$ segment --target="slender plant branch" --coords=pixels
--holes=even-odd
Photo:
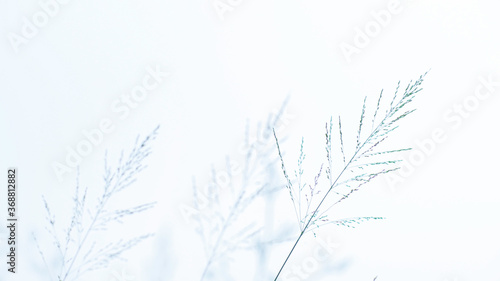
[[[398,163],[398,160],[392,160],[381,162],[373,162],[351,166],[351,164],[357,161],[362,157],[366,157],[388,153],[405,151],[407,149],[378,152],[372,152],[375,147],[387,139],[387,134],[395,130],[399,126],[393,125],[399,120],[414,112],[415,110],[409,110],[396,117],[396,114],[404,107],[412,101],[416,93],[422,89],[418,88],[427,72],[413,84],[409,83],[400,99],[396,102],[400,83],[398,83],[395,94],[391,101],[389,109],[385,112],[385,116],[373,130],[375,120],[379,111],[380,103],[382,96],[382,91],[380,94],[372,121],[371,131],[368,137],[362,142],[362,130],[366,112],[366,96],[363,102],[362,111],[356,141],[355,151],[349,161],[345,162],[341,124],[339,116],[339,128],[341,149],[344,165],[337,177],[333,181],[331,174],[332,170],[331,147],[331,141],[332,121],[330,118],[330,128],[326,125],[326,145],[328,165],[327,170],[327,175],[330,185],[328,189],[314,210],[310,215],[306,214],[307,223],[303,227],[300,223],[300,233],[294,244],[278,272],[274,280],[277,280],[302,237],[308,231],[310,226],[321,218],[323,214],[331,208],[345,199],[354,192],[358,190],[360,186],[368,182],[379,175],[394,171],[400,168],[390,169],[384,169],[378,172],[370,174],[363,174],[346,181],[362,181],[357,187],[352,189],[335,202],[318,217],[319,210],[332,190],[337,186],[340,179],[347,170],[353,171],[353,169],[363,169],[369,166],[389,165]],[[276,133],[273,131],[279,155],[282,162],[281,166],[285,177],[292,201],[295,208],[295,201],[293,197],[293,191],[291,182],[286,171],[284,162]],[[301,147],[301,155],[299,158],[299,170],[303,153],[303,141]],[[302,187],[299,183],[299,194]],[[298,198],[300,208],[300,202],[301,198]],[[367,147],[369,143],[371,146]]]
[[[344,167],[340,174],[339,174],[322,199],[311,216],[310,217],[293,246],[277,274],[274,280],[275,281],[277,280],[279,276],[290,257],[298,243],[308,228],[310,224],[313,219],[326,198],[338,180],[342,175],[352,161],[356,155],[358,153],[355,153],[349,162]],[[276,142],[277,138],[275,133]],[[279,145],[278,148],[279,150]]]

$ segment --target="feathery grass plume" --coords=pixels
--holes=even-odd
[[[138,136],[132,150],[125,156],[123,150],[119,159],[117,166],[113,168],[109,166],[105,156],[104,184],[100,195],[93,204],[88,197],[88,188],[81,189],[79,182],[79,172],[78,172],[73,200],[73,209],[70,221],[67,227],[62,230],[56,222],[56,215],[52,213],[47,201],[43,198],[46,214],[47,225],[46,229],[51,237],[57,253],[55,260],[59,261],[59,268],[54,272],[49,268],[45,255],[38,242],[36,242],[39,252],[48,270],[52,280],[65,281],[76,280],[86,273],[107,267],[111,261],[121,258],[122,254],[152,235],[147,234],[127,239],[120,238],[114,241],[102,241],[102,233],[107,230],[114,223],[121,223],[129,216],[140,213],[152,208],[156,203],[148,203],[122,209],[114,209],[109,206],[109,202],[119,193],[132,185],[141,171],[147,167],[142,163],[151,153],[151,141],[156,138],[159,127],[156,127],[151,133],[140,142]]]
[[[381,148],[383,142],[387,139],[389,134],[397,128],[400,120],[412,113],[416,109],[407,109],[408,105],[422,89],[420,86],[427,72],[414,82],[410,82],[402,94],[399,92],[400,82],[397,86],[395,93],[383,116],[379,116],[383,92],[380,93],[373,115],[370,126],[366,120],[367,109],[366,105],[367,97],[364,98],[354,151],[350,157],[346,157],[344,143],[342,126],[340,116],[338,125],[339,147],[339,160],[334,162],[333,157],[335,153],[332,150],[333,120],[326,124],[326,156],[327,160],[326,175],[329,184],[323,189],[318,188],[318,180],[321,175],[323,165],[314,179],[314,184],[310,186],[310,193],[302,194],[305,184],[301,182],[304,143],[301,143],[300,152],[296,177],[297,186],[293,185],[288,173],[276,133],[274,133],[278,154],[281,160],[281,167],[287,183],[286,187],[291,197],[299,224],[300,233],[274,280],[276,281],[301,238],[305,233],[312,232],[317,228],[329,224],[352,227],[364,221],[383,219],[379,217],[364,217],[334,220],[328,218],[327,212],[373,179],[383,174],[395,171],[399,168],[398,164],[401,160],[392,156],[410,149],[385,150]],[[304,203],[308,205],[304,213],[301,207]]]
[[[286,99],[278,113],[269,115],[266,123],[257,125],[256,132],[256,140],[252,141],[250,135],[250,127],[247,123],[245,134],[245,152],[243,161],[240,165],[226,158],[226,167],[221,171],[227,175],[228,179],[224,185],[217,181],[215,168],[212,168],[212,174],[209,186],[209,194],[203,194],[194,180],[193,187],[194,209],[198,211],[194,217],[195,228],[203,243],[207,260],[201,275],[200,280],[208,279],[212,268],[216,262],[221,262],[228,257],[228,253],[238,250],[254,249],[258,243],[261,252],[265,252],[264,248],[277,241],[271,238],[267,241],[258,240],[262,229],[258,220],[247,222],[243,226],[241,217],[257,199],[262,199],[280,189],[280,170],[274,168],[278,160],[274,152],[274,140],[272,136],[272,131],[282,120],[287,103]]]

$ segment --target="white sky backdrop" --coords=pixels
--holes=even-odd
[[[130,148],[137,134],[146,135],[159,123],[161,128],[146,170],[122,201],[158,200],[157,207],[134,221],[130,231],[158,232],[157,236],[129,253],[127,262],[113,264],[118,269],[125,267],[140,280],[147,280],[152,272],[162,272],[163,280],[198,280],[205,262],[200,240],[179,215],[179,205],[191,201],[191,177],[207,178],[211,164],[222,166],[226,155],[237,155],[237,147],[242,141],[246,120],[259,121],[278,108],[290,93],[288,112],[293,117],[283,134],[289,137],[283,148],[295,156],[302,136],[306,138],[307,167],[314,170],[324,159],[324,125],[331,115],[340,115],[355,124],[365,94],[373,105],[382,87],[390,94],[400,79],[404,85],[431,69],[414,104],[418,109],[393,137],[394,146],[414,146],[416,141],[429,138],[434,129],[442,127],[447,137],[404,182],[392,187],[384,180],[375,181],[339,208],[338,216],[385,216],[387,220],[366,223],[355,229],[324,228],[323,237],[335,237],[350,264],[336,275],[317,274],[308,280],[371,280],[419,280],[436,281],[499,280],[500,244],[498,161],[500,85],[455,129],[442,115],[472,95],[480,82],[479,77],[500,76],[499,6],[492,1],[400,1],[401,12],[392,16],[390,23],[348,62],[339,47],[342,42],[352,44],[358,27],[362,29],[373,19],[371,12],[385,9],[390,1],[286,1],[244,0],[220,20],[210,1],[70,1],[16,53],[8,40],[10,32],[20,33],[25,18],[41,10],[38,0],[17,2],[2,0],[0,4],[0,161],[3,174],[10,165],[19,168],[20,248],[19,275],[7,275],[4,264],[0,272],[1,280],[44,280],[44,268],[34,250],[31,235],[43,232],[42,193],[62,215],[69,208],[76,172],[67,173],[59,182],[51,166],[54,161],[63,162],[67,146],[74,146],[83,139],[82,130],[95,129],[103,118],[111,118],[115,127],[80,165],[81,182],[93,188],[99,187],[104,151],[115,160],[120,150]],[[147,66],[157,66],[173,73],[122,121],[110,108],[111,103],[142,82]],[[282,216],[293,220],[288,195],[283,190],[277,204]],[[273,252],[270,267],[277,269],[291,246],[291,242]],[[95,273],[91,280],[114,280],[106,270]],[[307,253],[298,251],[288,265],[300,264]],[[237,267],[254,259],[243,254],[233,261]],[[320,265],[326,269],[340,262],[340,255]],[[158,236],[164,238],[161,256],[152,250],[159,245]],[[153,259],[165,259],[166,267],[153,266]],[[310,236],[301,246],[316,245]],[[6,203],[2,192],[2,211]],[[244,280],[252,274],[236,278]]]

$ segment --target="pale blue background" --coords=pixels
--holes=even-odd
[[[378,275],[380,281],[413,280],[441,281],[499,280],[500,246],[498,163],[499,88],[455,128],[442,115],[474,93],[481,77],[499,74],[498,6],[491,1],[401,1],[401,9],[369,44],[347,62],[339,46],[343,41],[352,44],[357,28],[364,28],[373,18],[370,12],[385,9],[390,1],[282,1],[244,0],[220,20],[211,1],[70,1],[16,53],[9,42],[9,33],[20,33],[24,17],[30,17],[41,8],[38,1],[15,2],[1,0],[0,5],[0,165],[2,176],[10,165],[19,168],[20,248],[19,275],[7,276],[3,265],[0,270],[1,280],[44,280],[45,270],[34,248],[31,234],[44,232],[42,193],[53,204],[55,212],[63,214],[69,208],[76,172],[70,172],[59,182],[52,167],[54,161],[64,161],[67,146],[74,146],[83,139],[82,131],[96,128],[103,118],[111,118],[115,127],[80,165],[81,181],[91,188],[99,188],[104,152],[116,160],[120,150],[131,147],[137,134],[146,135],[157,125],[161,125],[159,137],[154,143],[152,156],[147,160],[149,167],[122,200],[128,202],[158,200],[158,207],[135,220],[129,231],[157,232],[157,236],[129,252],[127,261],[113,264],[112,269],[99,271],[81,280],[115,280],[110,270],[120,271],[124,268],[138,280],[155,280],[152,276],[162,275],[164,280],[198,280],[205,262],[200,239],[179,214],[179,204],[191,202],[191,176],[207,179],[211,164],[222,167],[226,155],[236,155],[244,134],[245,122],[265,119],[268,113],[276,111],[287,96],[291,96],[287,113],[293,117],[282,134],[289,137],[283,148],[295,156],[302,136],[306,138],[310,171],[323,161],[324,122],[340,113],[355,126],[365,94],[373,103],[382,87],[391,93],[399,79],[405,84],[431,68],[415,106],[419,109],[392,139],[397,146],[410,146],[430,136],[434,129],[442,127],[448,138],[401,184],[391,188],[384,179],[374,182],[343,206],[338,216],[386,216],[387,221],[368,223],[354,230],[329,228],[321,235],[334,238],[341,246],[340,254],[320,266],[327,268],[344,259],[349,260],[349,265],[336,275],[315,275],[313,280],[371,280]],[[110,107],[111,103],[141,82],[148,66],[156,66],[173,73],[122,121]],[[289,199],[283,190],[277,202],[278,215],[285,220],[293,220]],[[272,252],[269,267],[278,269],[292,242]],[[316,242],[309,237],[289,265],[299,264]],[[235,257],[235,269],[255,261],[250,253]],[[252,274],[243,274],[236,280],[251,280]],[[5,233],[3,226],[0,231],[3,254]],[[164,261],[168,266],[154,266],[155,259]],[[0,206],[5,207],[3,191]]]

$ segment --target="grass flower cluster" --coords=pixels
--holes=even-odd
[[[242,164],[236,164],[226,157],[226,166],[222,169],[228,177],[228,181],[223,185],[217,180],[215,168],[212,168],[212,175],[210,183],[210,195],[203,194],[195,182],[193,186],[194,208],[198,211],[194,221],[196,230],[202,240],[205,250],[207,262],[204,267],[200,280],[204,280],[211,276],[210,272],[215,263],[228,258],[232,251],[258,248],[262,249],[277,241],[270,239],[264,241],[258,240],[263,228],[256,221],[243,224],[235,224],[239,219],[257,199],[265,197],[272,193],[280,190],[280,186],[277,180],[278,171],[274,168],[279,160],[274,153],[273,129],[278,125],[288,102],[285,101],[277,114],[270,115],[266,122],[257,125],[255,137],[250,137],[250,125],[246,129],[244,147],[245,147]]]
[[[250,137],[250,126],[247,126],[244,145],[245,151],[241,165],[227,158],[225,167],[217,170],[213,167],[208,187],[202,190],[193,179],[193,222],[203,244],[206,260],[199,281],[210,279],[233,279],[227,272],[224,277],[214,276],[214,266],[228,261],[234,251],[252,249],[257,251],[258,260],[255,280],[277,280],[304,235],[318,231],[323,226],[330,225],[354,227],[363,222],[382,219],[382,217],[363,217],[337,218],[332,215],[332,209],[373,180],[381,175],[393,172],[400,168],[400,154],[409,148],[385,148],[386,140],[399,126],[402,120],[416,110],[409,106],[420,90],[425,74],[415,81],[409,83],[403,91],[398,83],[394,94],[388,97],[381,91],[372,109],[368,107],[365,96],[351,146],[347,146],[340,116],[336,119],[331,118],[325,125],[325,157],[308,182],[304,177],[305,141],[302,137],[296,167],[291,173],[287,163],[276,130],[286,107],[286,101],[278,113],[270,116],[266,122],[257,126],[255,138]],[[130,216],[141,213],[154,207],[156,203],[148,203],[116,209],[110,203],[117,195],[135,183],[138,175],[145,168],[144,161],[151,153],[151,142],[157,137],[158,127],[141,141],[137,138],[135,145],[127,155],[122,152],[116,167],[109,167],[106,156],[102,188],[97,198],[91,198],[89,189],[80,187],[78,174],[74,192],[72,212],[68,223],[62,227],[47,201],[43,199],[46,213],[47,229],[54,246],[49,257],[36,241],[52,280],[63,281],[77,280],[88,272],[109,267],[110,263],[151,235],[145,234],[130,238],[122,238],[112,241],[103,241],[100,236],[117,223],[122,223]],[[291,240],[284,239],[284,231],[273,229],[272,212],[277,193],[283,189],[283,182],[291,200],[299,233]],[[276,273],[268,269],[265,262],[272,244],[296,240]],[[248,212],[252,213],[252,205],[258,200],[266,209],[265,218],[255,218],[255,222],[248,219]],[[221,171],[227,180],[221,183],[219,176]]]
[[[115,223],[121,223],[128,217],[145,211],[154,207],[155,203],[147,203],[120,209],[111,208],[109,203],[118,194],[131,186],[136,180],[139,173],[146,167],[143,162],[151,153],[151,143],[157,135],[158,127],[140,142],[138,137],[132,150],[126,156],[123,151],[115,168],[109,167],[106,156],[103,180],[104,181],[100,196],[93,202],[89,196],[88,188],[81,188],[78,175],[73,200],[73,208],[70,221],[64,228],[56,221],[56,216],[51,210],[49,203],[43,198],[46,214],[47,225],[46,229],[52,238],[57,253],[55,257],[50,257],[50,261],[58,265],[55,272],[49,264],[49,260],[37,240],[39,252],[48,270],[52,280],[65,281],[76,280],[88,272],[108,267],[111,261],[118,259],[125,252],[152,235],[146,234],[131,238],[120,238],[103,242],[101,235]]]
[[[295,242],[278,272],[274,280],[276,281],[303,235],[327,224],[350,226],[366,221],[380,219],[380,217],[365,217],[341,219],[330,219],[329,211],[378,176],[395,171],[399,169],[398,163],[402,161],[398,156],[399,153],[409,150],[408,148],[400,149],[383,149],[382,145],[393,131],[397,129],[401,120],[416,110],[408,108],[418,92],[422,90],[420,86],[426,73],[414,82],[410,82],[401,94],[399,82],[394,94],[387,102],[387,108],[383,111],[383,91],[381,91],[373,111],[372,115],[368,116],[366,98],[364,100],[352,155],[348,155],[345,148],[341,118],[338,118],[338,124],[335,135],[333,118],[327,123],[325,136],[326,164],[321,166],[312,184],[306,184],[303,179],[303,163],[305,158],[304,147],[304,140],[302,140],[298,162],[293,179],[286,168],[285,162],[276,133],[274,133],[278,154],[281,160],[281,166],[286,182],[286,188],[290,195],[299,227],[300,232]],[[318,183],[324,169],[328,182],[327,188],[319,188]],[[333,149],[334,138],[337,138],[338,149],[335,153]]]

